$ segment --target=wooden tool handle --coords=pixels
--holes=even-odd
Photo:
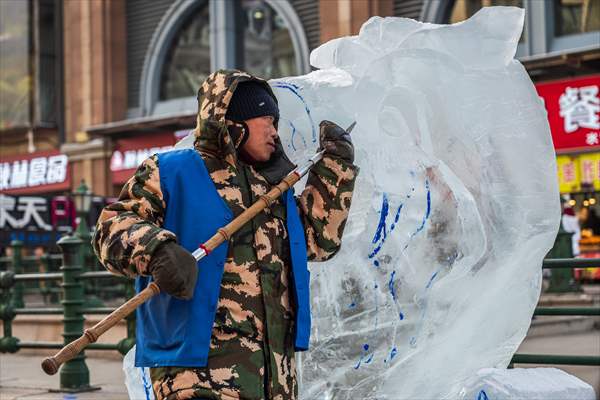
[[[280,196],[297,182],[301,177],[299,174],[291,173],[285,177],[282,181],[271,189],[268,193],[264,195],[232,221],[224,227],[218,230],[217,234],[216,234],[204,243],[204,247],[210,252],[226,241],[245,224],[248,222],[264,209],[268,207]]]
[[[82,336],[62,348],[55,356],[47,358],[42,362],[42,369],[49,375],[54,375],[62,364],[74,358],[88,345],[95,342],[101,335],[120,321],[136,309],[139,305],[143,303],[160,292],[159,287],[152,281],[145,289],[122,305],[91,328],[86,330]]]

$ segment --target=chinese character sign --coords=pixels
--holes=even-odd
[[[66,155],[55,152],[41,152],[25,156],[23,155],[10,157],[6,157],[0,160],[0,191],[11,194],[16,193],[22,194],[37,193],[45,193],[55,191],[69,190],[69,176],[68,159]]]
[[[579,155],[580,171],[582,190],[600,190],[600,153],[588,153]]]
[[[176,142],[176,137],[172,131],[127,138],[118,139],[115,144],[115,147],[111,158],[110,167],[113,184],[119,185],[125,183],[134,173],[137,168],[145,159],[154,154],[170,150]]]
[[[600,153],[595,152],[577,155],[561,155],[557,156],[557,162],[559,185],[559,189],[561,193],[569,193],[594,190],[600,190]]]
[[[595,170],[596,166],[595,159],[591,158],[584,158],[582,157],[580,161],[581,180],[582,184],[593,185],[596,174],[597,175]]]
[[[48,197],[36,196],[23,196],[15,197],[3,194],[0,194],[0,248],[8,245],[11,241],[16,239],[20,240],[27,246],[50,246],[65,232],[71,230],[71,226],[52,225],[52,211]]]
[[[579,165],[579,161],[576,157],[562,156],[558,156],[557,159],[558,174],[559,180],[559,189],[561,193],[566,193],[579,191],[580,187]]]
[[[555,149],[560,150],[568,150],[600,147],[600,75],[592,75],[573,79],[536,84],[537,93],[543,98],[547,112],[554,143]]]
[[[0,230],[14,230],[19,229],[52,231],[56,226],[51,225],[52,220],[51,209],[48,198],[40,196],[22,196],[16,197],[0,194]]]
[[[599,129],[600,125],[599,121],[600,101],[598,94],[599,85],[588,86],[577,88],[566,87],[564,93],[560,96],[559,101],[560,110],[559,115],[564,119],[564,129],[566,133],[570,133],[574,132],[580,128]],[[597,141],[597,131],[595,136]],[[591,144],[598,144],[596,142]]]
[[[55,241],[62,235],[73,230],[77,225],[74,203],[71,198],[64,196],[12,196],[0,193],[0,248],[6,246],[13,240],[17,239],[23,241],[26,246],[54,245]],[[94,197],[88,219],[88,225],[93,226],[92,221],[96,221],[103,207],[117,199],[112,198]]]

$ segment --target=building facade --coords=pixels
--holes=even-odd
[[[586,78],[600,68],[600,2],[585,0],[264,0],[88,0],[2,0],[0,4],[0,173],[1,206],[5,216],[0,222],[4,242],[18,234],[27,241],[29,236],[23,232],[67,230],[72,224],[73,207],[67,195],[84,180],[96,196],[96,209],[117,195],[122,185],[142,160],[152,153],[169,148],[195,126],[197,87],[211,71],[220,68],[240,68],[268,79],[310,72],[309,55],[311,50],[334,37],[357,34],[361,25],[371,16],[400,16],[436,23],[452,23],[468,18],[483,6],[512,5],[526,8],[526,21],[517,56],[525,66],[536,84]],[[559,149],[564,155],[577,157],[599,151],[595,142],[584,147]],[[34,241],[43,242],[53,235],[38,236]]]

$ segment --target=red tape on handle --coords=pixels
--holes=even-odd
[[[200,248],[206,252],[204,253],[208,256],[210,254],[210,250],[207,248],[206,247],[204,244],[200,244],[199,247]]]

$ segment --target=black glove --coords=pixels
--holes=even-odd
[[[190,300],[193,296],[198,274],[198,269],[196,260],[189,252],[175,242],[171,241],[160,245],[153,254],[148,266],[148,269],[154,280],[161,290],[177,298],[185,300]]]
[[[320,150],[325,149],[325,154],[340,158],[352,164],[354,160],[354,147],[351,140],[350,134],[345,130],[331,121],[323,120],[320,124]]]

